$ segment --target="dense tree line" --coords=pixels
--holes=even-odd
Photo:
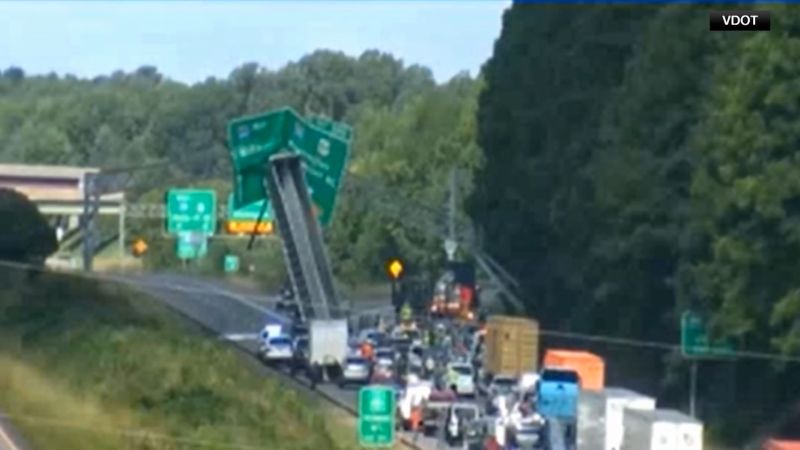
[[[515,4],[504,16],[502,34],[484,71],[486,83],[478,107],[478,140],[486,162],[476,175],[476,191],[469,204],[472,217],[492,239],[492,251],[520,279],[529,311],[550,328],[678,344],[680,312],[688,308],[708,314],[715,338],[733,338],[740,349],[797,356],[800,348],[800,285],[798,281],[800,201],[798,142],[800,18],[797,8],[776,7],[782,22],[769,33],[725,35],[708,32],[707,9],[685,5],[563,8]],[[732,362],[708,362],[701,365],[701,416],[738,448],[779,420],[781,410],[800,400],[797,364],[743,358]],[[677,353],[569,340],[568,345],[593,347],[611,356],[628,355],[609,361],[612,383],[631,383],[659,396],[667,405],[686,406],[687,366]]]
[[[421,214],[418,209],[434,207],[430,220],[439,221],[444,214],[446,175],[453,165],[464,170],[462,186],[468,190],[471,170],[481,161],[474,137],[475,111],[481,82],[462,74],[438,86],[428,68],[411,65],[380,51],[368,51],[355,58],[322,49],[274,71],[250,62],[237,68],[226,78],[212,78],[190,86],[170,80],[153,67],[142,67],[130,73],[120,72],[85,80],[70,76],[27,76],[23,69],[11,67],[0,73],[0,161],[45,164],[86,165],[113,168],[135,166],[166,158],[169,166],[133,172],[134,182],[129,191],[132,201],[161,202],[165,187],[203,186],[216,188],[223,203],[232,185],[227,145],[227,123],[231,119],[289,105],[302,114],[321,114],[352,124],[357,131],[345,184],[363,188],[341,194],[330,235],[331,251],[341,280],[352,282],[383,276],[383,258],[390,254],[402,254],[414,268],[429,267],[437,263],[440,243],[431,238],[431,234],[405,226]],[[174,243],[166,240],[156,221],[131,220],[131,236],[142,236],[152,243],[145,262],[156,267],[176,264]],[[401,215],[378,211],[369,205],[390,203],[395,199],[407,200],[412,211]],[[219,242],[211,251],[215,265],[229,245]],[[372,184],[382,187],[380,196]]]
[[[800,285],[795,277],[800,259],[800,186],[794,177],[800,169],[797,156],[798,64],[800,21],[796,8],[776,7],[771,10],[782,18],[769,33],[709,34],[707,9],[685,5],[553,7],[515,4],[503,17],[503,31],[479,80],[462,74],[443,84],[435,83],[429,70],[372,50],[355,58],[320,50],[275,71],[247,63],[221,79],[214,78],[189,86],[168,79],[151,66],[87,80],[68,76],[29,76],[20,68],[8,68],[0,78],[0,160],[37,163],[124,166],[168,157],[170,167],[136,174],[135,195],[156,202],[169,185],[215,186],[223,199],[231,187],[225,125],[230,118],[288,105],[305,114],[318,113],[351,123],[356,129],[353,154],[328,242],[340,280],[359,281],[383,276],[383,258],[400,253],[414,268],[436,268],[443,256],[437,234],[443,222],[448,173],[460,168],[459,189],[487,250],[516,276],[528,311],[548,330],[617,336],[639,341],[679,343],[679,316],[687,307],[708,314],[716,337],[733,337],[740,349],[796,355],[800,344]],[[718,433],[737,445],[768,430],[782,408],[800,399],[796,364],[746,358],[701,364],[700,414]],[[609,381],[656,394],[665,406],[686,406],[687,364],[676,351],[545,337],[545,344],[592,347],[609,360]],[[171,246],[152,257],[159,264],[170,264]],[[159,225],[150,223],[148,232],[156,239]]]

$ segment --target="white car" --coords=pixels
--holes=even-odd
[[[269,337],[273,337],[278,336],[282,334],[282,325],[272,323],[274,324],[269,324],[265,325],[260,334],[260,338],[262,341],[262,343],[266,343],[266,342]]]
[[[342,377],[340,381],[340,385],[343,386],[349,383],[368,383],[371,375],[370,364],[367,359],[359,356],[350,356],[345,361]]]
[[[393,349],[389,348],[378,348],[375,352],[375,362],[381,364],[385,364],[392,365],[395,360],[395,353]]]
[[[518,386],[518,381],[516,377],[504,375],[497,375],[491,381],[488,388],[488,397],[493,398],[500,396],[512,394]]]
[[[447,366],[448,380],[448,386],[450,386],[457,395],[466,396],[471,396],[475,394],[474,372],[472,366],[466,363],[452,363]]]
[[[525,393],[534,392],[539,380],[539,374],[535,372],[527,372],[529,373],[524,373],[519,377],[517,389],[518,389],[520,393]]]
[[[276,336],[268,337],[264,342],[260,350],[260,354],[267,363],[281,363],[288,362],[294,357],[294,348],[293,343],[290,337],[283,335],[278,335]]]

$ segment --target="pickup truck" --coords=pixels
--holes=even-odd
[[[580,381],[577,372],[571,369],[556,367],[545,367],[541,372],[537,389],[537,406],[540,414],[547,418],[557,419],[568,424],[576,420],[578,400],[580,393]]]

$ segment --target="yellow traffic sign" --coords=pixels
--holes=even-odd
[[[392,259],[388,266],[388,270],[391,277],[395,279],[399,278],[402,273],[403,273],[404,267],[401,261],[397,259]]]
[[[139,239],[134,242],[133,247],[132,246],[134,255],[138,256],[143,254],[148,250],[148,246],[146,242],[141,239]]]

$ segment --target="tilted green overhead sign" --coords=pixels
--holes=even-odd
[[[310,124],[315,126],[339,138],[349,142],[352,138],[354,129],[345,123],[333,121],[334,120],[321,116],[311,116],[308,120]]]
[[[250,204],[245,205],[239,208],[235,208],[234,195],[235,194],[231,193],[228,200],[228,219],[231,220],[252,221],[256,221],[258,218],[264,203],[267,203],[267,207],[262,218],[262,221],[272,221],[272,209],[268,199],[263,199]]]
[[[318,211],[321,224],[326,225],[330,222],[348,159],[350,148],[348,140],[306,121],[289,107],[258,116],[236,119],[229,124],[230,151],[234,170],[234,210],[268,198],[263,181],[269,158],[280,152],[292,152],[301,154],[312,201]],[[316,122],[335,130],[337,134],[352,136],[352,131],[347,125],[318,118]]]

